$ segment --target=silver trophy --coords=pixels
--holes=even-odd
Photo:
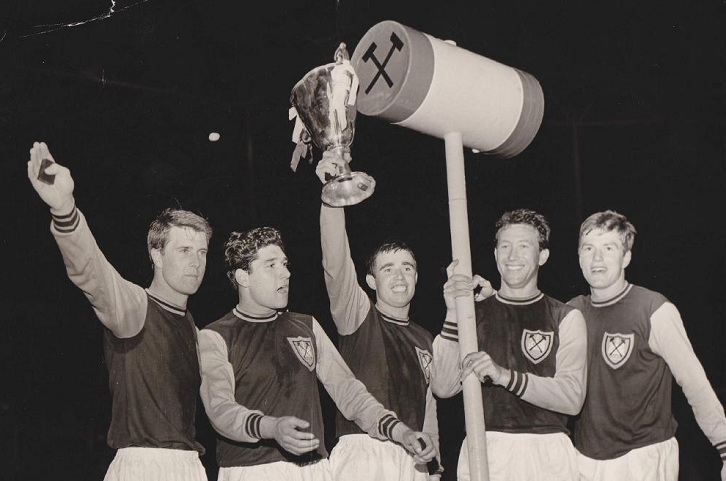
[[[321,199],[328,205],[339,207],[357,204],[369,197],[374,192],[375,180],[365,172],[352,172],[349,165],[350,157],[350,146],[353,140],[355,128],[355,119],[357,112],[355,103],[358,86],[358,78],[350,62],[345,43],[341,43],[335,53],[335,62],[318,67],[307,73],[293,88],[290,99],[292,106],[290,110],[290,119],[297,117],[292,140],[297,144],[292,158],[291,167],[294,172],[300,160],[306,158],[312,161],[311,155],[310,142],[323,151],[333,151],[343,162],[339,163],[338,174],[327,181],[322,190]]]

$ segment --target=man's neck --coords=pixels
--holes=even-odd
[[[513,288],[502,282],[498,293],[502,296],[509,299],[528,299],[532,298],[536,296],[541,292],[538,287],[536,283],[531,284],[521,288]]]
[[[375,306],[378,311],[387,316],[397,319],[403,320],[407,320],[408,318],[410,307],[410,303],[402,307],[396,307],[385,304],[377,301]]]
[[[590,287],[592,301],[598,302],[602,302],[607,301],[615,297],[623,291],[627,287],[628,283],[623,277],[613,284],[607,287],[602,289]]]
[[[151,285],[147,289],[150,294],[168,303],[178,307],[183,310],[186,310],[187,301],[189,296],[175,291],[160,283],[161,282],[152,281]]]
[[[260,305],[247,299],[240,296],[239,301],[236,307],[241,312],[248,315],[256,317],[266,317],[273,316],[278,310]]]

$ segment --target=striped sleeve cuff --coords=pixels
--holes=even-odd
[[[257,413],[251,413],[247,418],[244,427],[245,434],[250,437],[257,439],[261,439],[260,428],[260,423],[263,416]]]
[[[528,375],[525,373],[521,373],[511,370],[510,369],[511,378],[505,389],[512,393],[518,397],[521,397],[525,392],[528,385]]]
[[[447,340],[458,342],[458,326],[456,322],[445,321],[441,331],[441,337]]]
[[[715,446],[718,451],[720,457],[722,461],[722,462],[726,463],[726,441],[722,441],[722,442],[716,444]]]
[[[60,216],[52,214],[52,221],[55,228],[59,233],[70,233],[74,231],[77,227],[80,221],[79,213],[75,205],[73,209],[70,213]]]
[[[391,440],[393,439],[392,434],[394,428],[402,422],[391,414],[386,414],[379,420],[378,425],[378,430],[379,434]]]

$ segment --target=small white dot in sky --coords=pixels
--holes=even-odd
[[[220,134],[216,132],[211,132],[208,137],[210,141],[215,142],[219,140],[220,138]]]

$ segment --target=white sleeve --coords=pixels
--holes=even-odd
[[[574,309],[560,322],[559,335],[559,347],[556,354],[556,371],[554,377],[546,377],[512,371],[512,377],[509,384],[505,388],[518,395],[525,401],[542,408],[570,415],[575,415],[579,413],[584,402],[586,391],[587,357],[587,332],[584,318],[579,310]]]
[[[228,359],[228,350],[225,342],[221,335],[210,329],[202,329],[199,333],[199,339],[202,377],[200,395],[207,414],[213,427],[222,435],[232,440],[242,442],[258,442],[261,438],[259,426],[263,415],[261,411],[251,410],[236,402],[235,393],[236,386],[233,368]]]
[[[69,279],[82,291],[91,304],[97,317],[116,337],[123,338],[133,337],[141,331],[145,321],[148,304],[148,296],[143,288],[124,279],[108,261],[99,248],[82,213],[75,206],[72,212],[63,216],[53,215],[51,231],[60,249]]]
[[[457,394],[462,390],[461,377],[460,352],[458,341],[458,332],[456,319],[451,319],[447,312],[447,317],[444,323],[441,334],[437,335],[433,342],[433,360],[432,365],[431,388],[432,392],[437,396],[443,398],[448,398]]]
[[[344,335],[352,334],[358,329],[365,319],[372,306],[370,299],[358,283],[356,269],[352,260],[345,225],[345,212],[343,208],[336,208],[322,204],[320,215],[322,261],[327,292],[329,297],[331,314],[339,334]]]
[[[710,442],[720,450],[721,459],[726,461],[726,419],[723,408],[706,376],[704,369],[694,352],[684,327],[679,311],[672,303],[667,302],[654,312],[651,318],[651,333],[648,341],[651,349],[666,361],[676,381],[681,387],[687,399],[693,410],[696,421]]]

